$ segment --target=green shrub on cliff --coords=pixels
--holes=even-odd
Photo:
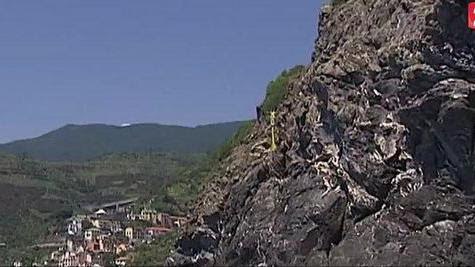
[[[282,102],[287,92],[287,88],[291,80],[296,78],[304,72],[305,67],[301,65],[298,65],[288,70],[285,70],[274,80],[269,83],[267,87],[266,94],[265,98],[261,106],[261,109],[264,115],[276,109],[278,105]]]
[[[348,1],[349,0],[332,0],[331,3],[332,6],[336,6],[344,3]]]

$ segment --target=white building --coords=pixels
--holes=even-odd
[[[133,228],[131,227],[127,227],[125,230],[125,236],[130,240],[132,240],[134,236],[133,235]]]
[[[104,209],[100,209],[96,211],[95,214],[95,215],[99,215],[98,216],[107,214],[107,213]]]
[[[61,257],[60,257],[58,266],[61,267],[69,267],[78,266],[78,259],[77,255],[73,252],[66,251]]]
[[[73,218],[68,224],[68,227],[67,231],[69,235],[75,235],[79,234],[82,230],[82,223],[80,219]]]
[[[91,228],[86,230],[85,230],[84,234],[84,238],[86,241],[90,241],[94,239],[96,237],[100,235],[100,229],[95,228]]]
[[[125,257],[119,257],[121,258],[117,258],[115,261],[116,266],[125,266],[127,261],[127,258]]]

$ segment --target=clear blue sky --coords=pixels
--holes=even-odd
[[[200,124],[247,119],[255,116],[255,107],[263,98],[266,84],[285,68],[309,62],[316,33],[316,22],[322,0],[242,0],[238,1],[208,0],[71,0],[26,0],[22,1],[3,1],[0,16],[0,142],[36,136],[67,124],[103,123],[112,124],[151,122],[194,126]]]

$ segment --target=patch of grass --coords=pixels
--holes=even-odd
[[[333,6],[337,6],[345,3],[349,0],[331,0],[330,4]]]
[[[282,101],[287,93],[289,82],[298,77],[302,74],[305,69],[305,67],[301,65],[298,65],[288,70],[285,70],[274,80],[269,83],[266,90],[266,95],[261,107],[263,114],[266,114],[270,112],[275,110]]]
[[[158,238],[150,244],[146,244],[139,246],[132,262],[132,266],[163,266],[166,259],[171,253],[177,240],[179,236],[177,232],[171,232]]]

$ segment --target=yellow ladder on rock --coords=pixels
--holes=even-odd
[[[270,114],[271,132],[271,151],[276,151],[277,147],[276,142],[276,137],[275,124],[276,112],[274,111],[273,110]]]

